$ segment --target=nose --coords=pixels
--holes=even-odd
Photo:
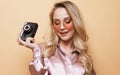
[[[66,28],[65,27],[63,21],[60,25],[60,29],[62,30]]]

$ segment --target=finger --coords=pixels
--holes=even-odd
[[[23,45],[21,41],[21,40],[20,36],[21,38],[20,34],[20,32],[17,39],[17,41],[19,45]]]
[[[31,37],[27,37],[25,43],[25,45],[29,47],[29,48],[33,48],[33,43],[31,43],[35,40]]]
[[[31,37],[27,37],[26,40],[26,42],[30,43],[34,43],[34,38]]]
[[[18,37],[18,43],[21,45],[25,45],[25,41],[22,40],[21,37]]]

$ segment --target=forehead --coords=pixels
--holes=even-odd
[[[54,19],[61,19],[61,20],[67,17],[69,17],[69,15],[66,10],[67,9],[60,7],[62,8],[58,8],[54,11],[53,18]]]

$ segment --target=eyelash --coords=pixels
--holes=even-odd
[[[60,24],[60,20],[59,22],[55,21],[53,21],[53,25],[59,25]],[[71,21],[71,19],[67,20],[63,23],[69,24]]]
[[[54,25],[59,25],[61,23],[59,22],[53,22]]]
[[[71,21],[71,18],[70,20],[66,20],[65,24],[66,22],[68,25]]]

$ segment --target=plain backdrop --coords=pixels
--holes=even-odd
[[[30,75],[29,68],[28,66],[30,61],[32,60],[32,51],[29,49],[22,46],[19,46],[17,42],[17,38],[23,26],[24,22],[30,21],[31,22],[37,22],[39,25],[39,27],[36,35],[35,38],[37,42],[42,42],[45,34],[49,33],[49,13],[54,3],[55,3],[62,0],[0,0],[0,75]],[[89,49],[88,53],[92,56],[95,70],[96,70],[97,75],[120,75],[120,0],[70,0],[73,2],[79,7],[85,23],[85,27],[87,31],[89,38],[88,45]]]

